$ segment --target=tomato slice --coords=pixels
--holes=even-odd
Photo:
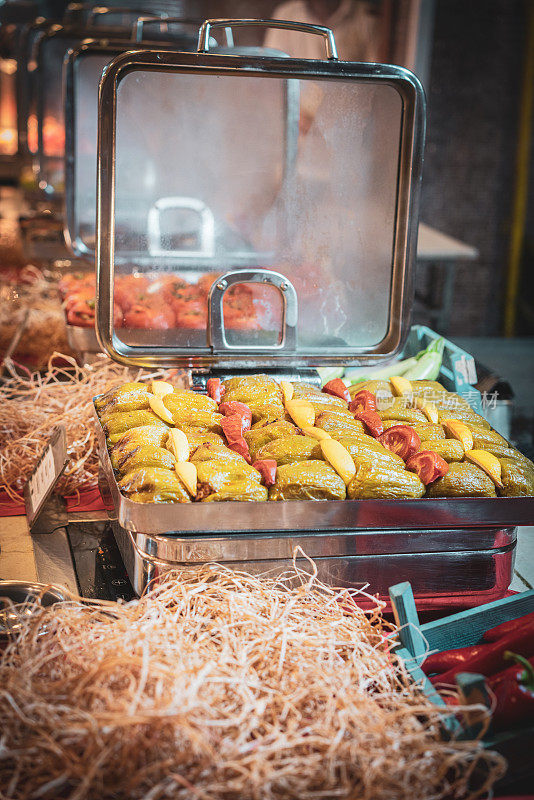
[[[176,314],[176,324],[178,328],[197,330],[205,330],[207,323],[207,316],[205,312],[189,311],[180,312],[177,309]]]
[[[84,327],[90,327],[94,326],[95,316],[94,306],[91,306],[86,300],[79,300],[72,304],[67,310],[67,322],[72,325]]]
[[[365,426],[370,435],[376,438],[380,436],[383,432],[383,422],[379,415],[376,411],[369,410],[367,411],[362,411],[355,414],[355,419],[361,421]]]
[[[348,402],[350,401],[350,395],[348,390],[344,383],[339,377],[328,382],[323,386],[322,391],[331,395],[339,397],[344,400]]]
[[[251,409],[246,404],[236,401],[228,401],[226,402],[222,402],[219,406],[219,413],[221,413],[227,417],[234,415],[241,417],[242,421],[242,431],[250,430],[252,418]]]
[[[273,459],[263,459],[253,462],[252,466],[260,472],[263,484],[268,487],[274,485],[276,478],[277,462]]]
[[[219,378],[210,378],[207,382],[207,392],[208,396],[212,398],[215,402],[220,403],[223,395],[226,389],[223,387]]]
[[[171,309],[167,307],[163,307],[158,309],[142,303],[134,303],[124,315],[124,320],[126,327],[147,329],[152,330],[167,330],[173,328],[175,323],[174,315]]]
[[[438,454],[432,451],[425,450],[414,454],[406,461],[406,469],[410,470],[418,475],[423,484],[427,485],[444,476],[449,470],[449,464]]]
[[[377,411],[376,398],[374,394],[368,390],[361,390],[355,394],[349,405],[349,410],[354,413],[369,412],[367,411],[375,412]]]
[[[411,426],[400,424],[390,428],[379,435],[377,438],[380,443],[389,450],[401,456],[405,461],[418,452],[421,445],[421,441],[416,431]]]

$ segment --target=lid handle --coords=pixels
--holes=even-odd
[[[212,211],[204,202],[195,198],[176,196],[162,197],[150,208],[147,220],[147,230],[149,254],[154,257],[184,255],[184,251],[189,255],[201,256],[210,258],[214,256],[215,242],[215,223]],[[185,209],[193,212],[199,217],[200,247],[199,251],[169,250],[162,248],[162,240],[160,219],[161,213],[170,209]]]
[[[215,354],[231,350],[262,352],[276,351],[295,352],[297,343],[297,327],[298,309],[297,294],[293,285],[286,277],[279,273],[270,270],[259,269],[255,270],[238,270],[228,272],[215,281],[210,290],[208,297],[208,343]],[[283,302],[282,334],[281,341],[272,345],[245,345],[241,343],[237,345],[228,344],[224,322],[223,303],[224,294],[233,284],[256,283],[272,286],[279,290]]]
[[[326,53],[327,60],[338,60],[337,49],[333,32],[330,28],[323,26],[316,25],[291,21],[272,19],[267,20],[259,19],[211,19],[204,22],[199,33],[198,53],[209,52],[210,45],[209,41],[211,29],[221,27],[229,28],[255,26],[263,27],[284,29],[313,34],[321,36],[325,39]]]

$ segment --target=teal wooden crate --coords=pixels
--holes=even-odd
[[[474,357],[448,340],[444,339],[443,359],[438,380],[449,391],[458,393],[468,402],[477,413],[482,414],[482,398],[480,392],[475,386],[477,379],[476,367]],[[426,348],[441,336],[426,326],[420,325],[415,325],[411,328],[402,357],[410,357],[415,355],[421,350]]]
[[[500,624],[534,612],[534,590],[521,593],[427,623],[420,624],[411,585],[406,581],[390,587],[389,592],[396,623],[399,628],[399,646],[396,650],[413,679],[432,702],[444,710],[443,726],[458,738],[472,738],[478,734],[477,725],[462,728],[455,716],[452,708],[448,706],[420,668],[428,652],[441,652],[445,650],[474,645],[480,642],[485,631]],[[501,790],[516,786],[525,787],[534,786],[534,762],[530,754],[534,753],[534,724],[528,723],[513,730],[493,735],[490,727],[483,740],[485,748],[499,752],[507,758],[509,765],[508,774],[498,783]],[[481,676],[465,673],[456,680],[469,702],[490,702]]]

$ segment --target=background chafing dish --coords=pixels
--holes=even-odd
[[[96,235],[96,178],[98,111],[98,86],[103,69],[114,57],[127,50],[170,47],[180,50],[191,50],[196,48],[196,36],[190,26],[199,26],[201,22],[179,18],[168,18],[163,21],[140,17],[133,25],[130,41],[91,41],[81,43],[67,52],[64,67],[65,161],[65,237],[67,245],[74,256],[86,259],[92,269],[94,263]],[[148,27],[152,35],[155,23],[162,28],[158,42],[142,40],[141,35]],[[142,171],[142,165],[137,165],[137,170]]]
[[[99,214],[97,334],[105,351],[123,363],[147,366],[182,365],[207,374],[214,369],[223,373],[305,368],[309,366],[378,363],[399,354],[407,338],[413,294],[412,279],[424,126],[424,99],[417,78],[399,67],[337,63],[329,31],[313,29],[327,38],[329,60],[318,62],[204,54],[211,23],[204,24],[197,55],[148,52],[118,57],[106,72],[100,98]],[[318,559],[322,579],[346,583],[369,582],[380,593],[398,572],[409,574],[417,596],[429,606],[438,602],[462,605],[503,596],[510,582],[516,525],[532,519],[532,498],[516,498],[397,501],[278,502],[274,514],[265,514],[264,503],[139,505],[120,495],[99,428],[103,479],[115,517],[116,538],[137,592],[169,565],[218,559],[255,571],[286,568],[296,543]],[[212,285],[209,316],[201,347],[169,342],[168,332],[152,331],[152,342],[140,345],[112,322],[114,276],[125,272],[120,256],[123,240],[116,224],[129,205],[122,149],[129,130],[144,123],[134,109],[142,107],[153,131],[167,142],[165,194],[173,195],[173,141],[169,140],[172,99],[193,86],[200,104],[210,80],[217,84],[220,100],[215,117],[211,105],[201,106],[204,121],[194,160],[196,183],[188,192],[219,213],[208,174],[218,188],[218,164],[231,163],[237,174],[229,188],[253,244],[264,241],[278,272],[251,263],[246,273],[235,268]],[[246,136],[246,110],[240,106],[239,80],[254,82],[257,107],[271,108],[262,94],[268,82],[299,82],[301,106],[313,107],[312,127],[298,136],[294,183],[286,186],[260,211],[248,200],[239,207],[239,194],[249,158],[262,143],[260,134]],[[276,343],[231,341],[221,310],[226,289],[240,280],[277,286],[284,310]],[[222,115],[229,104],[238,152],[215,146]],[[316,291],[306,308],[306,284]],[[151,97],[153,113],[147,114],[144,99]],[[305,253],[316,253],[316,263],[306,262]],[[308,27],[280,22],[298,30]],[[246,159],[239,158],[247,141]],[[304,264],[304,281],[297,271]]]
[[[36,89],[37,139],[37,177],[39,190],[46,195],[47,199],[62,198],[65,186],[64,160],[65,154],[65,127],[63,77],[63,66],[66,55],[70,49],[76,47],[83,41],[101,43],[113,40],[131,38],[132,23],[144,12],[134,9],[116,9],[103,7],[90,9],[86,23],[74,24],[68,22],[47,27],[38,34],[34,43],[32,57],[35,64],[37,78]],[[110,20],[118,15],[120,24],[114,26],[97,24],[97,20]]]
[[[65,200],[65,139],[69,132],[66,123],[64,105],[64,62],[70,50],[77,47],[83,42],[127,48],[136,41],[135,22],[146,12],[139,9],[97,7],[92,9],[75,3],[76,8],[70,7],[62,23],[55,23],[39,20],[26,29],[20,48],[21,66],[18,92],[21,112],[19,126],[25,153],[25,162],[21,183],[29,200],[36,209],[45,208],[46,214],[33,214],[23,221],[23,234],[28,258],[51,261],[71,254],[65,245],[63,225]],[[179,37],[173,29],[174,47],[194,46],[195,37],[182,33]],[[165,46],[158,33],[157,46]],[[95,78],[95,91],[98,87],[98,74]]]

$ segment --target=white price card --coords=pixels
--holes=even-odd
[[[66,431],[64,426],[60,425],[54,429],[47,444],[24,489],[26,512],[30,529],[31,529],[67,463],[66,440]]]

